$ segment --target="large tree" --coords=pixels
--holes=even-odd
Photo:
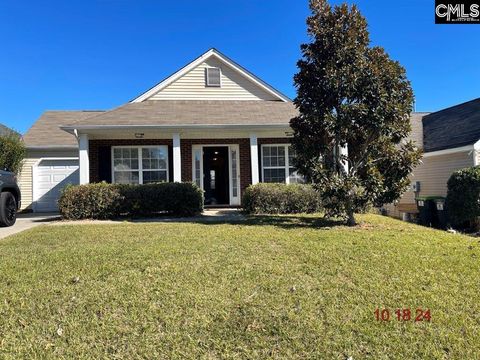
[[[297,94],[294,102],[300,114],[290,122],[294,132],[293,145],[297,155],[296,167],[313,182],[322,195],[327,217],[343,217],[351,225],[356,224],[354,213],[365,210],[369,205],[378,206],[392,202],[399,198],[409,185],[408,176],[420,158],[420,153],[407,138],[411,130],[410,119],[414,98],[410,83],[407,78],[405,69],[397,62],[390,59],[382,47],[371,47],[366,21],[356,6],[340,5],[333,8],[324,0],[310,0],[311,15],[307,20],[309,43],[301,45],[302,56],[297,65],[299,70],[294,78]]]

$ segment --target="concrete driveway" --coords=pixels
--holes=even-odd
[[[33,228],[40,225],[47,224],[52,221],[58,220],[60,218],[58,214],[52,213],[30,213],[26,214],[18,214],[16,223],[10,227],[0,227],[0,239],[4,238],[11,235],[18,233],[25,230]]]

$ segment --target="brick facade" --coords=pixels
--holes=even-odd
[[[110,139],[106,140],[89,140],[89,147],[90,173],[90,183],[104,181],[111,182],[111,146],[138,146],[167,145],[169,157],[169,175],[170,181],[173,181],[173,141],[170,139]],[[251,172],[250,138],[238,138],[236,139],[181,139],[181,163],[182,181],[187,182],[192,181],[192,145],[220,145],[239,144],[241,195],[252,181]],[[261,144],[281,144],[290,142],[289,138],[258,138],[258,151],[260,179],[262,178],[261,163]]]

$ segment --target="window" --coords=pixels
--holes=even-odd
[[[295,156],[294,152],[291,146],[287,144],[283,145],[262,145],[262,162],[263,182],[276,183],[303,183],[304,181],[303,177],[297,173],[293,165]]]
[[[168,150],[167,146],[160,146],[156,147],[151,146],[147,147],[112,147],[112,160],[113,164],[112,169],[114,183],[130,184],[144,184],[168,181]]]
[[[221,87],[221,69],[219,68],[206,68],[206,86],[209,87]]]

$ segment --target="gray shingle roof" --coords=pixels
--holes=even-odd
[[[480,98],[448,108],[428,115],[423,118],[424,146],[424,151],[429,152],[470,145],[480,140]]]
[[[74,136],[60,129],[59,126],[64,125],[99,114],[102,111],[46,111],[41,116],[32,126],[23,137],[27,147],[63,146],[77,147],[77,141]]]
[[[292,102],[270,101],[226,101],[218,100],[212,101],[198,100],[160,100],[158,101],[147,101],[136,103],[129,103],[118,108],[90,117],[64,124],[71,126],[80,126],[151,125],[248,125],[264,125],[283,124],[288,125],[291,118],[298,114]]]
[[[20,134],[14,130],[2,124],[0,124],[0,135],[5,135],[12,134],[20,136]]]

